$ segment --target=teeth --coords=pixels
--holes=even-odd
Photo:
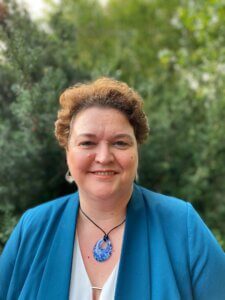
[[[102,176],[107,175],[112,175],[116,172],[110,171],[100,171],[96,172],[93,172],[98,175],[104,175]]]

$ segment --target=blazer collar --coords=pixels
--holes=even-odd
[[[134,184],[134,190],[128,205],[125,229],[119,269],[116,289],[115,298],[116,300],[133,299],[150,299],[150,269],[149,248],[147,220],[145,205],[143,197],[139,187]]]
[[[44,272],[42,277],[38,294],[37,298],[41,300],[46,299],[60,299],[64,300],[69,299],[69,294],[71,271],[72,267],[73,251],[74,241],[76,229],[76,223],[78,212],[79,204],[78,193],[72,195],[63,211],[57,227],[52,245],[50,249],[46,263]]]

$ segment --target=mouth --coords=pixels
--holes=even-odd
[[[99,170],[95,171],[89,172],[95,175],[102,176],[112,176],[117,174],[117,172],[111,170],[101,171],[100,170],[98,171]]]

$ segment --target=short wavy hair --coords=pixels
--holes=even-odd
[[[143,110],[143,101],[140,95],[125,83],[106,77],[102,77],[92,82],[81,84],[77,84],[65,90],[61,95],[59,101],[61,106],[58,112],[58,117],[55,123],[55,135],[60,145],[66,149],[67,149],[70,134],[71,124],[77,113],[88,108],[93,107],[113,108],[122,112],[127,118],[134,130],[135,136],[138,144],[142,144],[147,139],[149,132],[148,120]]]

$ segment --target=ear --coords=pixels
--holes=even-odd
[[[65,160],[68,167],[68,163],[69,151],[68,146],[66,147],[65,148]]]

